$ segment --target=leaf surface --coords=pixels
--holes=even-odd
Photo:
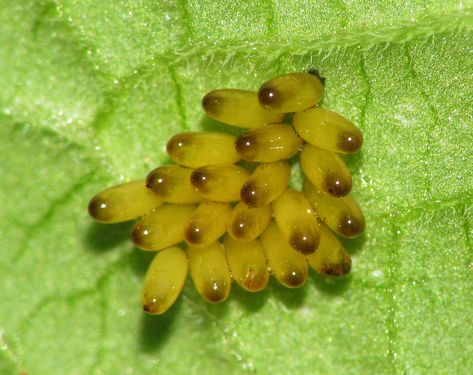
[[[0,193],[0,374],[35,374],[210,373],[293,373],[335,374],[468,373],[473,366],[472,289],[473,267],[473,127],[473,3],[452,1],[394,3],[387,1],[272,1],[227,3],[211,1],[108,1],[74,0],[1,2],[0,6],[0,170],[2,178]],[[234,286],[230,300],[220,306],[205,304],[189,281],[178,303],[163,317],[149,317],[142,314],[138,299],[150,255],[133,248],[129,240],[130,224],[107,226],[93,223],[85,211],[89,199],[98,191],[125,180],[144,177],[148,170],[167,161],[163,146],[177,131],[224,128],[204,117],[199,101],[208,90],[224,87],[256,89],[260,83],[277,74],[316,67],[328,80],[323,104],[353,120],[363,131],[366,142],[360,155],[347,159],[354,176],[354,192],[367,217],[367,234],[346,244],[353,258],[352,274],[345,279],[331,280],[312,274],[304,288],[290,291],[272,283],[263,293],[249,294]]]

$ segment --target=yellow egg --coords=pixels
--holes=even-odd
[[[196,168],[208,165],[223,164],[232,164],[238,161],[240,158],[234,147],[235,137],[228,134],[212,132],[188,132],[176,135],[169,140],[166,147],[167,152],[171,159],[178,164],[189,167]]]
[[[215,165],[211,166],[207,166],[196,169],[192,174],[190,180],[193,187],[202,197],[209,200],[221,202],[229,202],[238,201],[240,198],[240,191],[249,174],[245,169],[234,165]]]
[[[332,111],[317,106],[324,92],[324,79],[315,72],[285,74],[269,80],[262,85],[257,93],[238,89],[220,89],[209,92],[202,100],[202,107],[210,118],[234,126],[247,129],[237,137],[228,134],[207,131],[178,133],[167,142],[166,151],[175,164],[159,166],[150,172],[145,180],[135,181],[107,189],[96,195],[89,203],[89,213],[97,222],[112,223],[140,218],[133,228],[132,239],[135,245],[144,250],[159,250],[146,272],[141,298],[144,312],[154,315],[163,314],[174,304],[184,286],[188,270],[199,294],[208,302],[218,303],[228,299],[233,279],[245,290],[255,292],[264,290],[272,273],[283,286],[294,288],[303,286],[308,278],[308,266],[325,275],[340,276],[349,274],[352,260],[335,234],[349,238],[356,237],[365,230],[365,218],[351,195],[352,177],[339,153],[356,153],[363,145],[363,134],[351,121]],[[287,160],[300,152],[299,163],[305,176],[303,193],[288,187],[292,169]],[[284,123],[285,113],[292,117],[292,125]],[[185,251],[175,245],[184,242],[187,247]]]
[[[136,246],[144,250],[160,250],[176,244],[184,240],[184,228],[196,208],[194,205],[186,205],[166,204],[154,210],[142,218],[134,227],[132,233],[132,240]]]
[[[300,165],[306,177],[321,190],[333,196],[339,197],[347,195],[351,191],[352,185],[352,178],[350,173],[342,159],[334,153],[309,144],[305,144],[300,155]]]
[[[316,107],[295,114],[293,120],[293,125],[298,134],[305,140],[315,146],[331,151],[341,153],[356,153],[361,147],[363,143],[363,136],[360,130],[350,121],[336,113],[321,107]]]
[[[261,245],[258,239],[244,243],[233,239],[228,235],[226,235],[224,241],[224,247],[226,251],[228,263],[230,267],[232,278],[243,288],[251,292],[254,292],[262,290],[266,287],[269,276],[268,268],[266,264],[266,259]]]
[[[184,238],[188,244],[195,246],[205,246],[214,242],[226,232],[226,224],[231,212],[231,206],[227,203],[208,201],[203,201],[198,207],[188,221],[184,230]]]
[[[259,101],[265,108],[278,113],[285,113],[302,111],[314,106],[320,101],[324,90],[324,85],[318,76],[307,73],[290,73],[273,78],[263,84],[260,88],[258,93]]]
[[[271,219],[272,215],[272,210],[270,204],[260,207],[250,207],[240,201],[233,209],[227,224],[227,231],[234,239],[243,242],[248,242],[255,239],[265,230]]]
[[[257,93],[249,91],[234,89],[220,89],[207,93],[202,101],[203,108],[209,117],[230,125],[246,128],[253,128],[270,123],[280,122],[285,115],[268,111],[259,104]]]
[[[308,261],[310,266],[319,273],[335,276],[341,276],[349,273],[351,266],[351,260],[349,256],[338,239],[336,237],[323,223],[320,228],[320,243],[316,252],[307,256]]]
[[[177,247],[171,247],[157,253],[150,265],[145,276],[144,285],[142,293],[142,305],[144,311],[150,314],[163,314],[173,305],[180,293],[184,285],[187,276],[188,268],[188,262],[187,257],[184,251]]]
[[[319,227],[316,214],[304,194],[289,187],[281,196],[272,203],[274,217],[283,236],[288,244],[296,250],[304,254],[310,254],[316,251],[319,244]]]
[[[235,145],[237,151],[242,158],[248,161],[267,162],[272,162],[289,158],[296,154],[300,149],[302,145],[302,139],[298,137],[291,126],[284,124],[273,124],[259,127],[245,132],[237,138]]]
[[[229,296],[231,285],[231,278],[229,269],[225,255],[224,249],[219,242],[214,242],[210,244],[202,247],[188,247],[187,251],[189,262],[190,273],[197,290],[202,297],[209,302],[216,303],[222,302]]]
[[[268,260],[270,269],[278,281],[286,287],[291,288],[301,287],[306,281],[308,273],[308,266],[306,256],[290,247],[285,240],[276,223],[273,220],[260,238],[263,248]]]
[[[289,164],[284,161],[279,161],[277,162],[260,164],[242,187],[240,195],[242,201],[250,207],[261,207],[274,201],[286,188],[288,184],[291,170]]]
[[[143,215],[155,208],[163,204],[163,200],[147,188],[144,180],[139,180],[130,182],[109,188],[99,193],[91,199],[88,206],[88,210],[91,217],[100,222],[107,223],[113,223],[122,222],[134,219]]]
[[[146,185],[165,201],[171,203],[188,204],[202,202],[202,196],[196,192],[190,181],[191,176],[193,169],[188,168],[177,165],[165,165],[155,169],[148,174],[146,181]]]
[[[304,192],[309,201],[316,211],[320,219],[335,232],[343,237],[352,238],[361,234],[365,228],[365,220],[362,212],[351,195],[338,198],[325,193],[321,191],[306,179],[304,182]]]

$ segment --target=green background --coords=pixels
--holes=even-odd
[[[244,373],[365,374],[471,374],[473,367],[472,290],[473,272],[473,159],[473,5],[472,1],[279,0],[219,2],[213,0],[127,1],[58,0],[54,1],[0,0],[0,374],[190,374]],[[145,177],[147,171],[166,160],[164,145],[176,132],[216,127],[203,116],[199,100],[209,90],[225,87],[256,89],[261,82],[277,74],[317,67],[327,79],[323,104],[353,120],[362,129],[366,141],[362,153],[348,161],[354,176],[354,192],[367,217],[366,235],[346,245],[354,259],[351,275],[337,281],[312,274],[304,288],[289,291],[273,282],[262,294],[247,294],[235,286],[230,299],[222,305],[207,305],[188,282],[177,304],[163,317],[149,317],[140,312],[139,297],[143,276],[151,256],[134,248],[128,238],[130,224],[107,226],[93,223],[86,213],[87,202],[97,191],[125,180]]]

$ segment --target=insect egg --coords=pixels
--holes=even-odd
[[[228,134],[212,132],[189,132],[176,135],[169,140],[166,147],[168,155],[178,164],[189,167],[196,168],[208,165],[223,164],[232,164],[238,161],[240,158],[234,148],[235,137]]]
[[[197,290],[202,297],[209,302],[216,303],[223,302],[229,295],[231,287],[231,278],[228,265],[222,245],[218,242],[214,242],[210,244],[202,247],[197,247],[189,246],[187,250],[189,261],[190,274]]]
[[[229,202],[238,201],[240,198],[240,191],[243,184],[247,179],[249,174],[245,169],[234,165],[213,165],[199,168],[193,171],[190,180],[193,187],[200,195],[206,199],[221,202]]]
[[[305,140],[311,144],[330,151],[342,153],[355,153],[360,149],[363,143],[363,136],[361,132],[353,123],[334,112],[320,107],[316,107],[295,114],[293,120],[293,125],[298,134]]]
[[[202,100],[202,106],[209,118],[245,129],[236,137],[229,134],[204,131],[177,134],[168,141],[166,151],[175,164],[160,166],[149,172],[146,179],[115,186],[99,193],[89,202],[89,213],[96,220],[107,223],[138,219],[131,233],[133,244],[144,250],[158,251],[147,271],[141,297],[144,312],[155,315],[165,313],[179,297],[189,273],[198,292],[206,301],[214,303],[223,302],[230,294],[232,279],[246,291],[255,292],[265,289],[270,273],[284,286],[291,288],[301,287],[307,280],[309,266],[317,272],[331,276],[343,276],[351,270],[351,259],[335,234],[349,238],[358,236],[365,229],[365,218],[351,194],[352,178],[339,153],[356,153],[363,144],[363,134],[353,123],[332,111],[316,106],[321,99],[324,89],[323,79],[316,73],[290,73],[273,78],[263,84],[257,92],[233,89],[220,89],[209,92]],[[288,187],[292,167],[286,160],[299,154],[299,163],[305,176],[303,193]],[[294,113],[291,125],[283,122],[287,113]]]
[[[150,265],[145,276],[142,294],[142,302],[143,310],[150,314],[162,314],[170,308],[179,295],[184,285],[188,271],[188,262],[187,257],[184,251],[177,247],[171,247],[157,253]]]
[[[292,127],[284,124],[273,124],[264,126],[250,130],[244,133],[237,138],[235,145],[237,151],[242,158],[249,161],[268,162],[272,162],[284,159],[288,159],[297,153],[302,145],[302,141],[294,131]]]
[[[309,201],[317,212],[318,216],[335,232],[343,237],[352,238],[357,236],[363,232],[365,227],[365,220],[362,212],[351,195],[339,198],[331,196],[321,191],[307,180],[304,180],[304,192]]]
[[[286,287],[291,288],[301,287],[306,281],[308,273],[308,266],[306,256],[290,247],[288,243],[284,239],[276,223],[273,220],[260,238],[265,253],[268,259],[270,268],[277,280]]]
[[[260,164],[242,187],[240,196],[244,203],[251,207],[260,207],[272,202],[284,191],[288,184],[290,176],[290,167],[288,163],[283,161],[279,161],[277,162],[264,164]]]
[[[350,271],[351,265],[351,260],[340,242],[332,232],[323,224],[320,227],[320,243],[316,252],[307,256],[309,264],[313,269],[320,273],[336,276],[346,275]]]
[[[269,276],[266,260],[262,247],[259,240],[255,240],[244,243],[233,239],[228,235],[226,235],[224,241],[224,246],[231,271],[233,279],[243,288],[249,291],[254,292],[259,291],[265,288],[267,284]]]
[[[309,144],[305,144],[300,155],[300,164],[305,175],[313,184],[323,191],[333,196],[339,197],[347,195],[351,191],[352,185],[352,178],[350,173],[342,159],[334,153]]]
[[[148,174],[146,181],[146,186],[149,188],[165,201],[171,203],[188,204],[202,202],[202,197],[198,194],[190,183],[190,179],[193,169],[188,168],[177,165],[167,165],[156,168]]]
[[[319,244],[319,233],[317,217],[309,202],[304,194],[293,189],[289,188],[280,196],[272,204],[275,219],[287,243],[296,250],[304,254],[309,254],[315,252]]]
[[[270,204],[260,207],[250,207],[240,201],[233,209],[227,224],[227,231],[233,238],[241,242],[247,242],[255,239],[265,230],[271,219],[272,215],[272,210]]]
[[[209,117],[227,124],[247,128],[253,128],[270,123],[280,122],[283,118],[284,114],[275,113],[267,110],[261,106],[258,100],[258,95],[254,92],[235,89],[221,89],[212,91],[205,95],[202,101],[202,107]]]
[[[273,78],[263,84],[260,88],[258,93],[259,101],[265,108],[278,113],[286,113],[302,111],[314,106],[320,101],[324,90],[324,85],[318,76],[307,73],[290,73]]]
[[[134,219],[145,214],[154,208],[161,206],[163,203],[162,199],[148,189],[147,190],[144,179],[130,182],[109,188],[99,193],[92,198],[88,206],[88,213],[96,220],[105,223],[115,223],[122,222]]]
[[[132,233],[132,240],[136,246],[144,250],[159,250],[176,244],[184,240],[184,227],[195,210],[195,206],[189,205],[184,205],[166,204],[152,211],[143,217],[134,227]]]
[[[184,236],[187,243],[194,246],[205,246],[215,241],[224,234],[226,229],[225,224],[231,212],[231,206],[227,203],[208,201],[203,201],[194,212],[185,227]]]

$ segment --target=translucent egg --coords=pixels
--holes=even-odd
[[[320,243],[316,252],[307,256],[309,264],[313,269],[320,273],[333,276],[340,276],[345,275],[351,270],[351,259],[336,236],[323,224],[320,227]]]
[[[201,195],[197,193],[191,183],[191,175],[194,170],[189,168],[178,165],[165,165],[155,169],[148,174],[145,185],[166,202],[184,204],[199,203],[203,199]]]
[[[214,242],[210,244],[202,247],[188,247],[187,252],[189,260],[189,267],[191,276],[195,286],[200,295],[207,301],[213,303],[223,302],[229,296],[231,287],[231,277],[223,246],[218,242]]]
[[[143,217],[134,227],[132,233],[132,240],[136,246],[144,250],[160,250],[179,243],[184,240],[184,229],[191,216],[195,212],[196,207],[192,205],[184,205],[166,204],[152,211]]]
[[[343,197],[334,197],[321,191],[307,180],[304,181],[304,192],[309,201],[316,211],[320,219],[335,232],[343,237],[352,238],[361,234],[365,228],[365,220],[362,212],[351,195]]]
[[[238,161],[240,157],[237,153],[234,147],[235,137],[228,134],[212,132],[188,132],[179,134],[171,138],[168,142],[166,148],[168,154],[173,161],[180,165],[188,167],[197,168],[208,165],[223,164],[232,164]]]
[[[225,233],[226,227],[226,223],[231,212],[231,206],[227,203],[208,201],[203,201],[198,207],[189,219],[184,230],[184,238],[187,243],[194,246],[204,246],[214,242]]]
[[[260,103],[267,109],[279,113],[286,113],[302,111],[314,106],[320,101],[324,90],[324,86],[320,78],[316,75],[305,73],[290,73],[273,78],[263,84],[260,88],[258,94]]]
[[[252,292],[263,290],[266,286],[268,282],[269,274],[265,256],[261,244],[259,240],[253,240],[249,242],[240,242],[227,235],[224,240],[224,246],[231,271],[233,279],[243,288]]]
[[[257,93],[249,91],[234,89],[220,89],[207,93],[202,100],[202,106],[207,115],[211,118],[230,125],[246,128],[255,128],[270,123],[280,122],[283,118],[284,114],[275,113],[267,110],[259,103]]]
[[[233,165],[213,165],[195,169],[191,176],[190,181],[194,189],[199,195],[208,200],[223,202],[232,202],[240,200],[240,191],[244,183],[248,179],[249,175],[246,169]]]
[[[363,136],[360,130],[350,121],[336,113],[321,107],[316,107],[295,114],[293,120],[293,125],[298,134],[305,140],[315,146],[331,151],[339,153],[357,153],[363,144]]]
[[[267,162],[272,162],[287,159],[296,154],[300,149],[302,145],[302,139],[298,137],[291,126],[284,124],[276,124],[272,125],[268,125],[247,131],[237,138],[235,145],[237,151],[242,158],[248,161]]]
[[[330,195],[337,197],[345,196],[351,191],[352,185],[352,178],[350,173],[342,159],[334,153],[309,144],[305,144],[300,155],[300,164],[305,176],[315,185],[321,190]]]
[[[112,187],[104,190],[93,197],[89,203],[88,207],[88,211],[91,217],[100,222],[107,223],[117,223],[135,219],[160,206],[163,204],[163,200],[158,196],[146,188],[146,184],[144,180],[137,180]]]
[[[227,230],[231,237],[241,242],[248,242],[257,238],[265,230],[271,219],[272,215],[272,209],[270,204],[259,207],[250,207],[240,201],[233,209],[229,219],[227,222]]]
[[[261,207],[270,203],[276,199],[286,188],[288,184],[290,176],[290,167],[288,163],[280,160],[279,162],[260,164],[249,178],[244,184],[240,192],[241,199],[245,204],[251,207]]]
[[[274,216],[280,230],[288,244],[296,250],[304,254],[310,254],[316,251],[319,244],[319,226],[316,214],[304,194],[289,187],[281,196],[272,203]]]
[[[171,307],[179,295],[184,285],[188,271],[188,262],[187,257],[184,251],[177,247],[171,247],[157,253],[150,265],[145,276],[142,294],[142,305],[145,312],[151,314],[163,314]]]
[[[263,248],[268,260],[270,269],[278,281],[285,286],[289,288],[295,288],[303,286],[306,281],[308,274],[308,265],[306,256],[289,246],[282,234],[276,223],[273,220],[261,237],[261,241]]]

